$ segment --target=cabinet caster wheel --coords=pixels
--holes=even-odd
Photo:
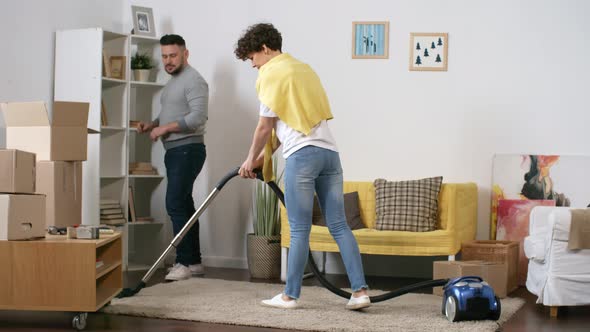
[[[85,329],[87,321],[87,318],[88,314],[86,313],[80,313],[76,315],[75,315],[72,320],[72,325],[76,330],[81,331]]]

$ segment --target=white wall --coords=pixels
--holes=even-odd
[[[2,41],[2,50],[0,54],[0,101],[44,101],[49,104],[53,99],[55,30],[94,27],[99,27],[118,32],[123,32],[123,0],[54,0],[50,1],[20,0],[18,1],[0,1],[0,41]]]
[[[184,36],[191,52],[190,61],[210,83],[211,91],[210,115],[207,135],[208,159],[206,169],[198,181],[197,190],[200,199],[224,173],[244,160],[257,119],[257,103],[254,86],[257,72],[233,56],[233,46],[247,25],[263,21],[271,22],[283,33],[283,50],[312,65],[321,77],[331,102],[335,119],[329,123],[339,144],[346,180],[371,180],[381,177],[393,180],[443,175],[446,182],[474,181],[479,185],[479,217],[477,238],[488,238],[489,232],[490,192],[493,154],[502,153],[590,154],[589,113],[586,95],[590,73],[589,46],[585,37],[590,35],[590,24],[586,17],[590,10],[590,4],[586,1],[438,1],[279,1],[266,0],[238,1],[130,1],[153,8],[160,34],[174,32]],[[243,264],[245,233],[249,228],[251,184],[244,180],[235,180],[219,195],[202,222],[203,253],[212,263],[222,258]],[[410,32],[449,32],[449,72],[409,72],[408,67]],[[351,60],[351,22],[359,20],[388,20],[390,24],[390,58],[386,60]]]

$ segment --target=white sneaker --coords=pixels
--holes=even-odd
[[[168,274],[166,275],[165,280],[171,281],[175,281],[189,279],[192,275],[190,269],[186,266],[182,264],[178,263],[176,263],[172,268]]]
[[[351,297],[346,306],[347,309],[352,310],[357,310],[371,306],[371,304],[370,297],[366,295],[363,295],[359,297],[355,297],[351,295]]]
[[[188,267],[191,272],[192,275],[201,275],[205,274],[205,270],[203,265],[201,264],[192,264],[194,265],[189,265]],[[177,263],[173,266],[168,268],[167,271],[168,272],[172,271],[172,270],[178,263]]]
[[[265,306],[284,309],[295,309],[298,305],[296,300],[294,299],[290,301],[284,301],[282,298],[282,292],[271,299],[267,300],[260,301],[262,305]]]
[[[192,264],[194,265],[189,265],[189,269],[192,275],[203,275],[205,274],[205,270],[203,265],[201,264]]]

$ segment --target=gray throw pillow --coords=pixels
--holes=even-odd
[[[359,199],[358,192],[353,192],[349,193],[344,193],[344,205],[347,224],[348,224],[351,230],[366,228],[362,221],[359,206]],[[312,219],[312,224],[320,226],[327,226],[323,217],[320,206],[316,195],[314,198],[313,216]]]
[[[382,179],[378,179],[374,181],[376,201],[376,230],[389,230],[423,232],[435,230],[438,216],[438,197],[442,183],[442,176],[438,177],[428,178],[418,180],[393,182]]]

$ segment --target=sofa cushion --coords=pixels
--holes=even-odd
[[[374,181],[376,200],[376,230],[393,230],[402,231],[425,232],[436,230],[438,207],[438,197],[442,182],[442,176],[417,180],[405,181],[387,181],[383,179],[378,179]]]
[[[357,192],[344,193],[344,205],[347,224],[348,224],[351,230],[366,228],[361,219],[361,215],[359,207],[359,196]],[[323,217],[320,206],[316,195],[314,198],[313,216],[312,219],[312,224],[320,226],[327,226]]]

